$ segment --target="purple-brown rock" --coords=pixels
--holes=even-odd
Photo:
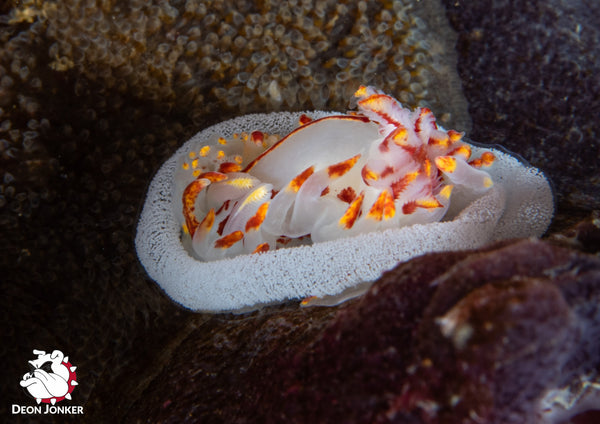
[[[549,401],[548,390],[564,388],[591,376],[588,386],[599,383],[593,377],[600,367],[600,258],[535,240],[523,240],[493,246],[484,251],[429,254],[400,265],[379,279],[367,294],[338,308],[304,309],[291,307],[271,308],[245,316],[213,317],[192,328],[161,371],[157,373],[130,411],[127,421],[184,422],[301,422],[439,423],[470,422],[500,423],[551,422],[563,412],[567,417],[580,412],[575,403],[570,411]]]

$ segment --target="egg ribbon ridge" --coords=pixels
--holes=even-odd
[[[350,233],[364,215],[364,211],[349,229],[341,230],[347,237],[310,244],[306,238],[289,239],[286,245],[299,247],[276,249],[257,254],[241,254],[233,257],[206,261],[198,260],[193,250],[191,237],[182,234],[182,225],[186,223],[182,207],[183,191],[203,172],[240,172],[220,167],[222,163],[240,161],[241,171],[281,139],[273,134],[287,134],[293,132],[299,121],[307,128],[322,128],[323,123],[339,122],[335,112],[314,111],[293,113],[252,114],[226,121],[203,130],[182,146],[159,170],[150,185],[138,225],[135,243],[138,258],[148,273],[173,300],[192,310],[216,312],[253,309],[263,304],[313,296],[337,296],[360,283],[374,280],[397,263],[427,252],[477,248],[491,241],[517,237],[541,236],[549,225],[554,209],[552,190],[543,173],[502,150],[482,148],[467,144],[472,151],[471,157],[482,159],[485,152],[491,151],[495,157],[494,163],[485,169],[495,184],[479,193],[457,183],[452,190],[452,198],[443,221],[404,226],[354,235]],[[191,156],[204,157],[196,163],[196,169],[184,169],[183,162],[193,165]],[[266,155],[278,160],[285,150],[277,148]],[[348,122],[364,122],[365,116],[348,115]],[[236,140],[236,135],[244,147],[242,156],[235,144],[226,140]],[[381,137],[379,125],[370,122],[376,137]],[[316,157],[324,152],[321,144],[311,155]],[[206,178],[214,189],[220,182]],[[201,189],[199,196],[206,196],[209,190]],[[362,171],[358,164],[360,157],[352,168]],[[203,151],[205,157],[198,154],[206,146],[211,147]],[[261,128],[262,132],[252,135],[256,128]],[[306,124],[320,121],[319,126]]]

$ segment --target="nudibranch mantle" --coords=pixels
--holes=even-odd
[[[485,149],[459,141],[462,134],[437,128],[432,113],[424,108],[412,112],[401,109],[407,120],[428,122],[427,138],[447,148],[432,156],[422,152],[420,169],[406,168],[385,181],[386,174],[393,174],[379,153],[395,148],[414,151],[418,143],[393,121],[384,123],[380,112],[396,105],[376,103],[361,107],[362,114],[343,115],[322,111],[290,113],[252,114],[226,121],[201,131],[184,145],[160,169],[150,185],[136,234],[136,251],[148,274],[177,302],[190,309],[215,312],[242,309],[293,298],[320,297],[336,295],[362,282],[372,281],[399,262],[427,252],[477,248],[491,241],[515,237],[540,236],[548,227],[554,211],[552,192],[548,182],[540,171],[497,149]],[[326,125],[336,129],[342,120],[351,133],[336,135],[350,141],[345,145],[335,142],[337,152],[321,152],[333,138]],[[388,185],[411,173],[410,183],[421,177],[422,185],[402,199],[407,183],[394,192]],[[332,212],[324,214],[328,221],[316,215],[307,220],[301,217],[319,208],[319,202],[325,202]],[[291,147],[294,133],[308,134],[301,143],[315,144],[308,150]],[[363,101],[383,94],[372,89],[361,87]],[[376,143],[357,143],[353,134],[377,139]],[[285,213],[267,220],[274,204]],[[343,175],[347,182],[336,186],[331,176]],[[385,208],[375,208],[380,197],[389,199]],[[312,188],[313,196],[300,197],[307,187]],[[236,152],[229,147],[236,138],[239,144]],[[200,233],[205,247],[196,248]],[[311,244],[307,234],[321,238]],[[284,173],[272,171],[283,163]],[[402,207],[420,202],[423,207]],[[279,139],[272,134],[290,134]],[[379,209],[374,220],[370,211]],[[269,230],[287,237],[275,237]],[[385,140],[398,142],[386,146]]]

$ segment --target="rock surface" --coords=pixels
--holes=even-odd
[[[594,76],[600,72],[600,34],[597,23],[600,18],[600,3],[581,0],[572,1],[558,0],[517,3],[510,1],[481,1],[474,4],[461,1],[445,0],[449,18],[459,35],[457,49],[459,56],[459,68],[473,123],[473,130],[470,135],[473,139],[502,145],[522,156],[533,165],[546,171],[556,188],[558,211],[554,228],[574,223],[594,210],[600,208],[600,181],[597,158],[600,154],[600,146],[598,118],[600,107],[596,100],[600,94],[600,84]]]
[[[533,422],[542,414],[538,403],[547,389],[564,387],[580,376],[596,371],[600,365],[600,314],[597,306],[600,301],[600,259],[532,239],[490,247],[484,251],[429,254],[398,266],[378,280],[367,294],[336,309],[267,308],[261,312],[241,317],[216,317],[196,323],[155,376],[127,415],[126,421],[152,416],[155,422],[430,422],[469,422],[476,419],[486,423]]]

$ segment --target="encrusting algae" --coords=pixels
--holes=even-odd
[[[439,5],[415,3],[411,1],[336,1],[332,0],[275,2],[213,1],[150,1],[78,0],[56,1],[27,0],[15,3],[14,8],[1,17],[0,42],[0,156],[7,162],[0,195],[0,208],[11,205],[11,212],[28,215],[52,194],[44,193],[47,177],[60,175],[60,167],[52,151],[66,140],[98,139],[103,145],[111,141],[123,147],[116,162],[132,161],[138,141],[147,146],[155,139],[167,140],[172,149],[185,135],[182,131],[185,125],[219,121],[242,113],[284,110],[328,109],[343,111],[358,84],[374,85],[391,94],[408,106],[431,107],[441,123],[468,128],[466,108],[455,71],[454,39]],[[130,131],[124,129],[131,122],[142,123],[149,113],[159,114],[150,118],[153,128],[142,125]],[[124,158],[127,146],[131,146],[130,158]],[[113,169],[118,163],[103,166]]]

